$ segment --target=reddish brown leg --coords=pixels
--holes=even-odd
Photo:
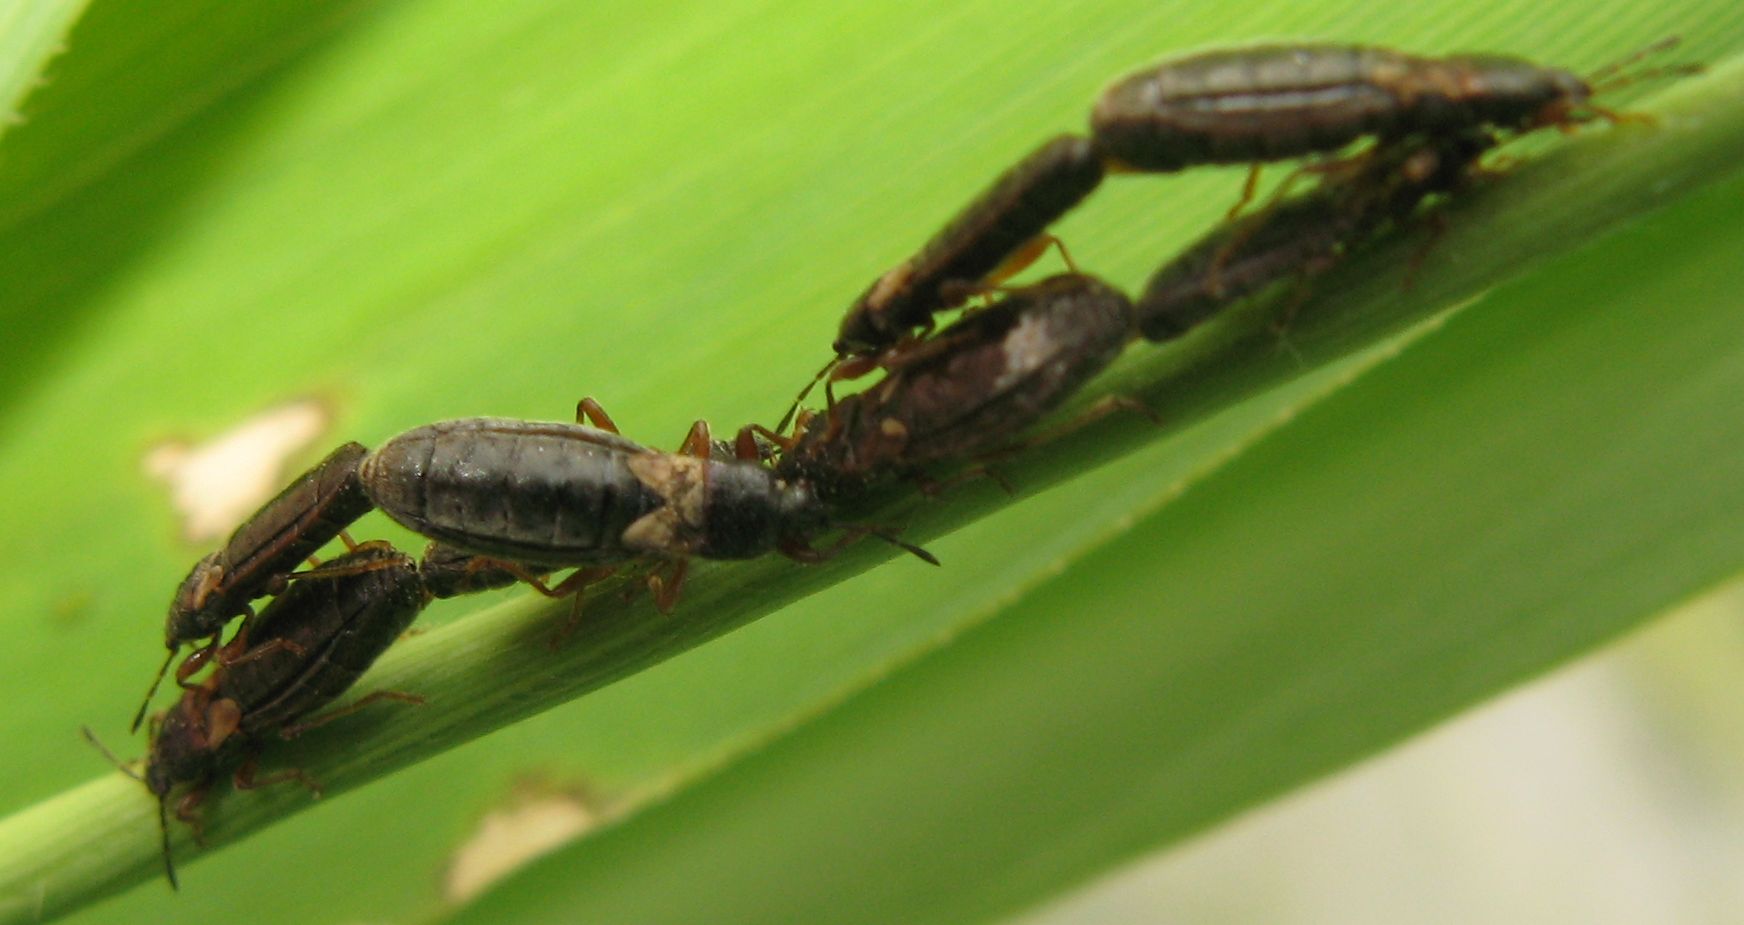
[[[1223,278],[1224,269],[1260,228],[1263,222],[1256,214],[1235,231],[1213,256],[1205,276],[1203,291],[1211,297],[1221,299],[1226,293]]]
[[[997,463],[1025,450],[1061,439],[1114,413],[1125,411],[1139,414],[1155,425],[1163,424],[1162,418],[1149,406],[1130,396],[1113,395],[1103,397],[1079,414],[1070,419],[1039,431],[1019,441],[985,455],[976,463],[965,468],[947,479],[922,483],[921,490],[933,497],[958,485],[983,477],[993,479],[1007,494],[1015,494],[1015,487],[996,467]]]
[[[664,579],[656,572],[649,575],[647,582],[657,610],[663,614],[668,614],[674,608],[681,593],[688,570],[688,559],[678,559],[671,567],[669,576]]]
[[[568,584],[568,578],[556,588],[548,586],[541,576],[547,573],[534,573],[519,563],[485,556],[476,556],[468,560],[466,568],[469,573],[494,568],[503,570],[544,596],[556,598],[566,597],[570,592],[562,591],[563,586]]]
[[[581,626],[584,596],[577,594],[572,597],[569,615],[547,641],[547,648],[554,652],[560,650]]]
[[[578,569],[556,585],[543,591],[548,597],[559,598],[578,596],[589,585],[613,574],[616,570],[616,566],[595,566]]]
[[[590,396],[584,398],[578,402],[576,410],[576,423],[590,423],[597,428],[613,434],[621,433],[616,424],[597,401]]]
[[[818,414],[810,408],[796,416],[794,423],[793,435],[791,439],[796,445],[800,438],[809,431]]]
[[[198,686],[188,680],[197,673],[212,659],[220,643],[216,638],[206,645],[192,651],[177,667],[175,673],[176,683],[185,690]]]
[[[1256,194],[1262,171],[1262,165],[1256,162],[1250,165],[1240,194],[1237,200],[1224,215],[1224,221],[1232,221],[1238,217],[1253,200]]]
[[[1295,185],[1305,176],[1312,174],[1334,175],[1342,171],[1353,169],[1368,155],[1360,154],[1352,157],[1305,164],[1290,172],[1266,200],[1265,204],[1251,214],[1214,255],[1206,276],[1205,293],[1220,299],[1225,295],[1222,273],[1225,267],[1264,225],[1265,217],[1281,205]],[[1262,166],[1257,163],[1251,166],[1240,200],[1226,215],[1226,221],[1235,221],[1254,197]]]
[[[250,790],[285,782],[294,781],[302,785],[317,799],[321,797],[323,793],[321,786],[313,777],[300,769],[289,768],[263,776],[256,776],[258,771],[258,756],[250,754],[234,773],[232,782],[235,789],[241,791]]]
[[[782,541],[778,548],[779,552],[795,561],[807,564],[817,564],[825,561],[837,554],[850,542],[862,535],[849,530],[849,534],[825,550],[818,550],[800,540],[792,539]]]
[[[507,572],[517,580],[530,585],[538,592],[547,596],[559,596],[546,585],[542,578],[543,573],[536,574],[515,563],[483,556],[473,556],[467,560],[462,570],[469,589],[471,579],[479,573],[491,570],[499,570]],[[402,634],[403,639],[423,632],[422,628],[415,627]]]
[[[423,696],[398,691],[383,690],[371,693],[348,705],[328,712],[304,722],[283,727],[280,731],[280,736],[287,740],[293,739],[307,732],[359,711],[374,703],[388,700],[413,705],[422,706],[428,702]]]
[[[1430,253],[1441,240],[1447,231],[1448,223],[1444,214],[1434,213],[1424,219],[1427,229],[1424,241],[1414,252],[1408,265],[1402,287],[1407,292],[1413,288]]]
[[[1650,114],[1641,112],[1621,112],[1589,103],[1584,107],[1592,116],[1607,122],[1612,125],[1635,124],[1647,126],[1656,125],[1658,120]],[[1564,127],[1572,127],[1571,123]]]
[[[1044,233],[1024,243],[983,278],[981,289],[996,286],[1024,271],[1042,256],[1058,239],[1053,235]]]
[[[737,432],[734,442],[735,457],[740,460],[766,462],[775,454],[766,452],[764,446],[759,443],[757,438],[761,437],[776,448],[778,452],[785,452],[793,448],[800,430],[799,419],[796,419],[795,437],[783,436],[780,432],[758,424],[745,425]],[[808,423],[811,416],[808,412],[802,419]]]
[[[1028,268],[1051,248],[1057,249],[1069,272],[1076,274],[1078,269],[1062,239],[1055,235],[1044,232],[1023,244],[984,278],[978,289],[984,292],[991,290]]]
[[[308,570],[290,573],[289,577],[298,580],[328,580],[357,575],[392,567],[396,564],[391,560],[385,559],[371,562],[357,563],[342,566],[320,565]],[[374,540],[355,545],[352,551],[368,548],[391,548],[390,544],[382,540]]]
[[[176,683],[183,688],[190,688],[197,685],[190,684],[188,679],[198,672],[210,661],[219,655],[221,649],[227,649],[239,642],[246,648],[247,633],[254,614],[252,608],[248,608],[229,645],[223,643],[221,633],[215,634],[207,644],[191,652],[176,669]]]
[[[824,389],[827,412],[833,412],[836,402],[833,386],[836,381],[850,380],[866,375],[881,366],[884,355],[874,357],[860,356],[844,359],[836,364],[824,381]]]
[[[1049,237],[1053,245],[1058,251],[1069,272],[1075,275],[1080,273],[1079,269],[1062,239],[1050,233]]]
[[[571,597],[570,614],[546,644],[553,651],[559,650],[580,627],[585,598],[583,592],[588,585],[611,575],[616,571],[616,567],[606,566],[579,568],[552,589],[542,592],[552,598]]]
[[[205,848],[205,835],[203,814],[199,811],[210,789],[210,783],[201,783],[187,793],[176,803],[174,813],[177,820],[189,826],[193,840],[197,846]]]
[[[705,420],[697,420],[692,425],[681,445],[679,450],[680,454],[702,459],[709,459],[712,455],[712,440],[710,428]]]
[[[917,476],[915,480],[920,491],[930,498],[935,498],[958,486],[984,477],[993,481],[1008,495],[1016,493],[1014,485],[995,466],[985,463],[977,463],[967,467],[947,478],[940,480]]]
[[[736,433],[733,444],[735,460],[764,462],[766,456],[757,440],[760,433],[774,433],[758,425],[745,425]],[[787,448],[780,444],[785,442],[784,438],[780,443],[775,444],[778,450]]]
[[[1080,414],[1071,419],[1037,432],[1016,445],[1013,449],[1020,449],[1042,445],[1065,437],[1087,426],[1118,412],[1130,412],[1142,416],[1154,425],[1161,425],[1164,421],[1152,408],[1137,399],[1123,395],[1108,395],[1098,400]]]
[[[240,649],[241,655],[229,655],[230,647],[226,647],[218,652],[218,663],[227,669],[234,666],[248,663],[263,657],[282,651],[287,651],[300,658],[307,656],[308,652],[303,646],[291,640],[280,637],[258,647]]]
[[[354,552],[361,546],[352,538],[347,530],[341,530],[338,537],[346,548],[348,552]]]

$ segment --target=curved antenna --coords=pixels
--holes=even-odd
[[[1649,56],[1671,50],[1681,43],[1681,36],[1673,35],[1655,41],[1634,51],[1622,58],[1603,65],[1586,76],[1589,83],[1601,81],[1619,72],[1624,68]]]
[[[86,741],[120,772],[134,780],[143,782],[143,777],[137,772],[128,767],[127,763],[120,760],[104,745],[89,726],[81,726],[81,731]]]
[[[156,794],[158,805],[158,817],[160,825],[160,843],[166,876],[172,889],[179,891],[179,886],[174,867],[167,817],[167,794]],[[106,747],[88,726],[81,726],[81,731],[85,739],[105,758],[123,774],[137,781],[144,783],[144,778],[121,761]]]
[[[1618,60],[1597,69],[1585,77],[1592,94],[1596,95],[1615,90],[1633,83],[1664,77],[1688,76],[1702,72],[1706,68],[1700,63],[1675,64],[1643,69],[1630,73],[1624,73],[1626,68],[1648,57],[1672,50],[1681,43],[1681,36],[1672,35],[1654,42]]]
[[[166,877],[173,891],[179,891],[179,885],[174,866],[167,816],[167,795],[160,795],[158,799],[158,817],[160,825],[160,844]]]
[[[885,529],[862,526],[858,528],[866,533],[907,552],[923,561],[935,566],[940,565],[939,561],[927,550],[917,545],[901,540],[894,532]]]
[[[776,433],[785,433],[797,412],[801,403],[824,378],[833,371],[840,361],[841,357],[834,357],[814,376],[795,398],[774,429]]]
[[[129,730],[131,734],[137,732],[147,712],[149,705],[167,672],[170,665],[178,651],[176,648],[171,648],[163,664],[157,673],[139,709],[133,718]]]

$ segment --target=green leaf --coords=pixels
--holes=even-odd
[[[1035,536],[1087,506],[1130,511],[1131,523],[973,630],[765,750],[628,823],[538,861],[451,921],[969,922],[997,920],[1158,845],[1169,843],[1365,755],[1741,576],[1744,523],[1744,437],[1734,414],[1744,383],[1744,339],[1732,280],[1744,254],[1744,230],[1735,219],[1744,179],[1734,179],[1624,235],[1608,239],[1489,294],[1342,386],[1176,497],[1151,477],[1176,462],[1191,434],[1120,461],[1090,478],[1108,497],[1032,504],[997,518],[1006,530]]]
[[[1684,57],[1715,62],[1744,45],[1739,13],[1722,2],[1582,10],[1581,28],[1458,3],[1388,10],[1327,3],[1241,8],[1108,2],[1012,14],[1008,4],[783,5],[514,2],[491,7],[449,2],[97,6],[0,163],[0,319],[0,504],[13,528],[0,543],[0,588],[14,617],[7,655],[8,741],[43,745],[0,770],[14,816],[0,824],[0,904],[12,917],[66,911],[156,874],[154,807],[135,783],[103,772],[74,731],[85,721],[116,737],[158,659],[163,601],[204,545],[186,543],[140,459],[163,436],[212,436],[279,400],[315,394],[338,415],[325,441],[380,439],[426,420],[480,413],[560,418],[582,393],[599,396],[633,435],[670,446],[691,418],[769,421],[820,361],[845,301],[1035,139],[1082,123],[1085,102],[1107,78],[1175,48],[1284,33],[1381,42],[1424,51],[1480,47],[1590,68],[1671,31],[1690,34]],[[233,849],[183,852],[178,917],[412,919],[443,908],[438,876],[477,820],[529,778],[585,799],[602,820],[630,819],[673,792],[692,794],[617,830],[631,844],[733,781],[753,779],[843,723],[996,634],[1042,622],[1063,633],[1108,616],[1102,590],[1173,603],[1201,580],[1175,562],[1211,554],[1168,524],[1345,395],[1438,349],[1449,329],[1413,325],[1524,268],[1525,251],[1567,248],[1733,168],[1739,150],[1736,70],[1685,85],[1660,128],[1594,131],[1466,204],[1407,295],[1399,282],[1420,242],[1400,242],[1325,280],[1289,337],[1307,367],[1277,349],[1258,310],[1167,349],[1142,347],[1104,385],[1154,400],[1171,426],[1119,421],[1018,461],[1011,475],[1028,494],[1128,449],[1136,455],[937,542],[938,571],[905,560],[827,590],[671,661],[653,662],[846,577],[886,551],[863,549],[823,570],[769,562],[705,571],[673,618],[599,599],[572,646],[553,656],[542,645],[564,610],[518,595],[498,608],[446,603],[362,685],[424,692],[431,708],[370,711],[267,757],[308,767],[329,786],[329,800]],[[1585,621],[1560,652],[1473,644],[1477,666],[1398,704],[1399,717],[1255,753],[1278,770],[1246,780],[1245,800],[1360,754],[1673,601],[1647,559],[1625,561],[1616,578],[1646,589],[1628,613]],[[1083,265],[1129,287],[1230,205],[1237,171],[1113,182],[1062,228]],[[1165,821],[1135,812],[1117,839],[1098,833],[1027,846],[1060,857],[1022,891],[991,875],[985,892],[884,908],[897,918],[1009,908],[1237,805],[1225,791],[1197,795]],[[1122,648],[1236,690],[1250,677],[1184,609],[1144,631],[1171,631],[1160,652]],[[225,796],[211,809],[215,847],[312,804],[296,789]],[[920,538],[941,534],[1010,502],[984,484],[930,505],[896,499]],[[1094,736],[1102,701],[1089,693],[1050,704],[1014,699],[1000,715],[1013,732],[1060,719]],[[150,882],[89,915],[137,920],[163,917],[164,887]],[[1626,266],[1656,301],[1690,251],[1663,249]],[[1378,595],[1326,627],[1384,649],[1363,627],[1396,604]],[[1606,341],[1605,372],[1655,370],[1664,356]],[[1429,508],[1389,534],[1388,549],[1453,530]],[[1670,515],[1705,482],[1630,483]],[[999,690],[962,674],[965,715],[981,722]],[[1367,451],[1323,430],[1313,443],[1343,465],[1363,462]],[[1228,631],[1272,620],[1302,631],[1304,610],[1250,611]],[[1441,622],[1492,626],[1498,612],[1468,599]],[[1161,775],[1164,736],[1117,770]],[[1538,471],[1499,464],[1501,486],[1524,493]],[[560,904],[573,898],[545,874],[528,900]],[[1335,517],[1315,528],[1328,546],[1363,525]],[[1046,741],[983,761],[1021,769]],[[1245,572],[1252,546],[1210,569],[1225,579]],[[1314,585],[1277,579],[1263,589],[1286,602]],[[1561,297],[1563,281],[1544,269],[1522,284]],[[854,769],[898,779],[912,755]],[[1105,558],[1131,560],[1142,582],[1093,567]],[[1729,305],[1718,296],[1684,306],[1711,321]],[[563,709],[549,708],[637,669],[646,669]],[[833,747],[838,770],[861,761],[858,745]],[[926,825],[933,806],[917,800],[904,825]],[[991,813],[1008,788],[962,804]],[[1694,362],[1673,364],[1678,382],[1705,375]],[[411,541],[376,521],[360,533]],[[754,886],[791,885],[780,867]],[[973,823],[1011,841],[1000,818]],[[862,890],[892,871],[865,866]],[[367,781],[367,797],[333,799]]]
[[[50,60],[60,51],[67,32],[83,13],[87,4],[81,0],[14,0],[0,6],[0,134],[21,120],[20,105],[42,82],[41,75]]]

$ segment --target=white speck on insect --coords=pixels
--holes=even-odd
[[[1052,356],[1054,343],[1048,332],[1048,326],[1044,319],[1026,316],[1020,320],[1005,340],[1006,365],[994,385],[995,390],[1002,390],[1030,375]]]
[[[224,536],[284,486],[286,461],[311,445],[329,426],[331,415],[324,405],[312,399],[302,399],[266,410],[198,446],[171,440],[150,448],[143,461],[146,474],[167,484],[171,505],[182,519],[184,536],[191,542],[207,542]]]

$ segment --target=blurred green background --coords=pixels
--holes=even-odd
[[[186,865],[180,896],[151,881],[73,916],[88,922],[245,917],[257,922],[553,919],[924,921],[1375,920],[1730,921],[1740,844],[1739,607],[1723,590],[1744,562],[1744,442],[1733,413],[1744,366],[1736,270],[1744,251],[1739,182],[1713,167],[1705,182],[1667,177],[1686,198],[1612,236],[1540,242],[1552,259],[1464,308],[1397,331],[1303,320],[1304,368],[1269,345],[1209,398],[1183,395],[1171,426],[1136,452],[931,544],[946,568],[894,562],[637,676],[406,769]],[[424,421],[479,413],[561,419],[582,394],[598,396],[631,435],[670,447],[693,418],[770,421],[819,363],[846,301],[1036,139],[1081,125],[1089,98],[1111,76],[1179,49],[1286,37],[1381,43],[1422,52],[1486,49],[1589,70],[1663,35],[1684,35],[1677,59],[1722,63],[1744,46],[1744,13],[1733,3],[1100,3],[668,4],[367,0],[57,4],[19,1],[0,13],[4,77],[65,46],[25,97],[0,152],[0,415],[0,593],[7,602],[5,811],[21,810],[106,772],[75,733],[86,722],[115,743],[160,653],[161,610],[175,581],[210,544],[188,541],[144,458],[166,440],[205,440],[284,400],[314,396],[333,420],[293,467],[347,438],[371,444]],[[1061,227],[1080,263],[1129,288],[1229,208],[1240,170],[1115,181]],[[525,803],[557,828],[619,822],[523,873],[468,911],[454,895],[453,858],[496,808]],[[1206,828],[1665,613],[1647,633],[1382,757],[1206,833]],[[1367,281],[1335,276],[1316,299],[1368,309],[1433,296],[1402,294],[1403,245]],[[1217,357],[1210,343],[1137,352],[1119,375],[1141,379],[1178,356]],[[1425,289],[1469,259],[1456,230],[1429,258]],[[0,900],[15,917],[62,898],[12,883]],[[433,606],[429,625],[450,624],[481,604]],[[1475,219],[1508,214],[1506,186]],[[1133,857],[1204,832],[1135,868]],[[378,518],[364,532],[410,542]]]

